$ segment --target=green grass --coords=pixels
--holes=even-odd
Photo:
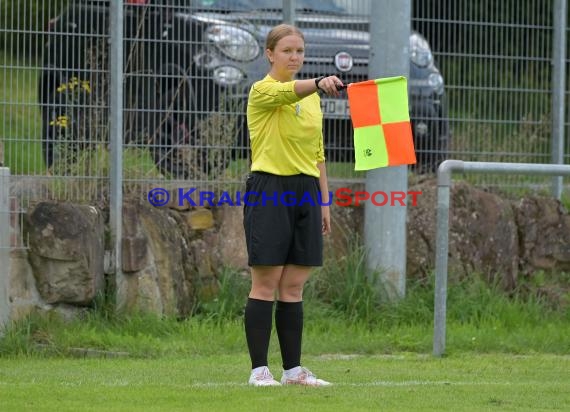
[[[253,388],[246,385],[249,367],[247,355],[219,354],[207,356],[168,357],[157,359],[74,359],[56,358],[44,359],[16,358],[0,359],[0,402],[4,411],[216,411],[292,411],[296,410],[331,411],[480,411],[492,410],[531,411],[564,410],[570,403],[570,374],[570,357],[546,355],[521,356],[501,355],[475,355],[467,354],[441,359],[416,354],[402,353],[393,356],[371,355],[321,355],[305,356],[304,361],[315,373],[333,382],[334,386],[326,388],[287,387]],[[270,359],[275,374],[279,376],[278,358]]]
[[[353,252],[341,259],[330,261],[312,276],[305,293],[305,326],[303,346],[303,364],[336,385],[330,388],[251,388],[246,385],[249,365],[243,327],[243,309],[249,286],[248,278],[229,269],[219,275],[219,294],[197,303],[193,317],[183,320],[141,314],[121,315],[116,313],[112,303],[99,299],[91,309],[74,321],[65,321],[53,313],[30,316],[9,326],[0,340],[0,405],[7,411],[34,410],[131,411],[146,410],[239,411],[243,410],[388,411],[459,411],[504,410],[523,411],[564,410],[570,402],[569,348],[570,324],[569,294],[556,301],[537,293],[555,281],[560,291],[569,290],[570,275],[560,273],[555,277],[544,274],[531,281],[520,279],[520,288],[506,293],[475,275],[461,280],[450,280],[449,288],[446,356],[439,358],[432,357],[433,321],[433,278],[409,280],[405,297],[397,302],[389,301],[373,276],[364,276],[362,249],[354,248]],[[274,332],[269,349],[269,365],[277,376],[281,372],[278,341]]]
[[[31,60],[15,59],[4,53],[0,53],[0,138],[3,142],[4,148],[4,164],[10,168],[12,174],[41,174],[45,172],[45,166],[42,155],[41,142],[41,118],[37,98],[38,93],[37,88],[39,71],[36,62]]]
[[[241,318],[230,321],[205,320],[198,317],[187,321],[163,320],[134,316],[124,320],[107,322],[92,318],[85,319],[71,323],[41,319],[26,320],[14,326],[0,342],[0,356],[64,356],[73,355],[77,348],[122,352],[128,352],[130,356],[142,358],[157,358],[163,356],[174,356],[213,355],[217,353],[233,353],[237,355],[246,351]],[[330,352],[371,354],[407,351],[429,354],[432,349],[433,330],[432,321],[421,322],[410,319],[400,325],[369,325],[344,319],[341,313],[324,310],[307,303],[304,352],[313,355]],[[570,326],[568,320],[554,319],[546,313],[544,322],[509,323],[498,318],[478,322],[450,320],[447,325],[447,353],[453,355],[464,352],[487,353],[533,354],[538,353],[567,354]],[[278,353],[277,341],[273,337],[271,352]]]

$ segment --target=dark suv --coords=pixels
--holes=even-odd
[[[209,175],[223,169],[231,158],[244,157],[248,154],[247,128],[245,124],[245,104],[251,84],[265,76],[268,67],[264,54],[264,39],[270,28],[283,21],[282,0],[124,0],[124,141],[127,146],[146,147],[161,172],[181,179]],[[39,93],[42,112],[44,157],[48,166],[65,156],[77,156],[80,149],[108,141],[109,45],[109,0],[74,0],[60,15],[49,22],[49,35],[44,51]],[[296,0],[295,24],[304,32],[306,43],[305,64],[299,76],[308,78],[335,73],[347,84],[368,79],[369,32],[366,17],[351,14],[335,0]],[[433,171],[446,154],[449,136],[445,107],[443,79],[435,65],[428,43],[419,33],[413,32],[410,38],[410,60],[409,87],[410,107],[419,171]],[[338,99],[322,98],[327,161],[353,161],[352,131],[347,98]]]

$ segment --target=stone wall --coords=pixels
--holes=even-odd
[[[118,286],[107,262],[111,262],[107,211],[95,207],[64,203],[40,202],[28,210],[21,229],[28,240],[28,250],[12,250],[9,295],[12,319],[19,319],[33,310],[56,311],[70,317],[92,306],[97,298],[104,295],[116,299],[118,309],[129,311],[146,311],[167,316],[188,317],[198,300],[214,296],[217,292],[217,275],[225,265],[246,276],[248,272],[242,222],[242,208],[228,206],[213,208],[168,207],[155,208],[146,203],[126,200],[123,209],[123,262],[124,284]],[[463,278],[479,272],[492,281],[498,279],[506,289],[515,288],[520,276],[531,276],[537,271],[570,271],[570,216],[560,203],[552,199],[529,197],[513,201],[459,182],[451,189],[449,278]],[[408,207],[407,278],[427,276],[433,269],[435,260],[436,181],[428,180],[408,188],[422,193],[418,198],[417,206]],[[325,254],[339,256],[348,253],[356,234],[361,236],[364,220],[363,207],[340,207],[332,204],[333,234],[325,240]]]

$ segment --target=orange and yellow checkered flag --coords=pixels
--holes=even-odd
[[[347,89],[350,111],[354,132],[355,162],[355,170],[368,170],[383,167],[410,164],[416,164],[416,159],[410,121],[408,103],[407,79],[402,76],[396,77],[384,78],[349,84]]]

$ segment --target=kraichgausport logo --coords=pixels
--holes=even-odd
[[[182,207],[186,205],[203,207],[207,206],[211,207],[227,205],[232,206],[275,206],[279,205],[290,206],[297,206],[307,204],[314,206],[329,206],[333,204],[343,207],[350,206],[358,206],[367,201],[376,206],[417,206],[417,197],[423,193],[420,191],[392,191],[388,192],[380,191],[371,192],[365,191],[355,191],[346,187],[337,189],[333,192],[329,191],[328,202],[324,201],[320,191],[315,198],[311,193],[307,192],[301,194],[287,191],[282,193],[274,192],[257,192],[253,191],[245,192],[238,191],[234,192],[223,191],[218,193],[211,191],[205,191],[194,188],[179,188],[170,191],[164,188],[158,187],[150,190],[146,196],[149,203],[157,208],[169,205],[171,201],[171,194],[176,193],[174,201],[178,207]]]

